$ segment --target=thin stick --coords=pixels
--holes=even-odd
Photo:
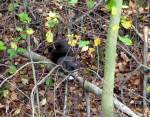
[[[147,86],[148,78],[146,73],[144,72],[143,86],[143,98],[144,96],[143,101],[143,108],[145,112],[144,111],[145,116],[147,116],[148,108],[147,103],[145,99],[147,99],[147,90],[146,92]],[[147,66],[147,60],[148,56],[147,58],[148,52],[148,27],[144,27],[144,56],[143,54],[144,61],[144,65]],[[145,71],[146,71],[145,67],[144,70]]]
[[[78,73],[74,72],[76,73],[72,74],[74,77],[75,78],[79,81],[79,84],[77,85],[81,85],[85,90],[93,93],[97,95],[98,97],[101,96],[102,90],[103,89],[101,89],[95,85],[83,79],[82,77],[78,76]],[[140,117],[136,114],[129,108],[125,105],[120,102],[120,101],[115,98],[114,99],[114,103],[117,108],[121,111],[131,116],[132,117]],[[46,62],[52,63],[49,61],[44,57],[37,54],[33,52],[31,52],[34,57],[32,58],[35,58],[36,62],[37,61],[39,60],[37,59],[42,60],[42,58],[46,60]],[[46,64],[46,67],[49,71],[52,67],[52,65]],[[28,53],[24,53],[23,56],[29,57]],[[83,85],[84,83],[84,86]]]
[[[61,66],[57,65],[43,78],[42,79],[42,80],[37,83],[33,88],[31,92],[30,98],[31,98],[32,114],[32,117],[35,117],[34,113],[35,113],[34,100],[34,92],[36,91],[37,87],[43,83],[48,79],[46,78],[50,78],[49,77],[54,71],[55,70],[59,67]]]
[[[63,113],[63,117],[67,117],[68,109],[67,111],[68,98],[68,80],[66,80],[65,85],[65,95],[64,104]]]
[[[33,62],[33,59],[31,53],[31,43],[30,38],[31,38],[29,34],[27,37],[27,39],[28,49],[30,61]],[[36,89],[36,99],[38,110],[38,116],[42,115],[40,113],[40,102],[39,95],[38,86]],[[33,75],[34,85],[37,85],[37,82],[35,68],[34,63],[30,65],[32,65],[32,71]],[[30,2],[28,0],[24,0],[23,4],[24,4],[25,11],[27,12],[28,6],[26,5]],[[25,26],[27,30],[29,27],[28,25],[30,24],[26,24]],[[34,112],[33,115],[34,117]]]

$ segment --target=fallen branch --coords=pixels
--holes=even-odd
[[[93,84],[85,80],[83,80],[83,78],[78,76],[78,74],[77,73],[73,73],[73,74],[75,77],[79,82],[82,87],[87,91],[91,92],[95,94],[99,97],[100,97],[102,93],[102,89],[101,89]],[[137,115],[129,108],[118,100],[119,99],[114,98],[113,100],[116,108],[117,108],[121,111],[127,114],[128,115],[130,115],[132,117],[141,117]]]
[[[102,93],[102,89],[101,89],[93,84],[85,80],[81,77],[78,75],[78,72],[74,72],[72,75],[79,81],[79,85],[85,89],[87,91],[95,94],[99,97],[100,97]],[[142,114],[140,114],[140,116],[136,114],[129,108],[118,100],[119,99],[114,98],[113,100],[114,100],[115,107],[119,109],[121,111],[132,117],[141,117]],[[31,53],[32,57],[34,61],[46,61],[47,63],[51,63],[51,61],[45,57],[42,56],[36,53],[32,52]],[[54,67],[54,64],[46,64],[46,69],[50,70],[51,69]],[[27,52],[23,54],[20,54],[25,57],[29,58],[29,53]]]

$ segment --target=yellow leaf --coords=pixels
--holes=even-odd
[[[82,30],[83,33],[86,33],[87,31],[87,27],[83,27]]]
[[[26,31],[27,34],[30,35],[34,33],[33,29],[32,28],[28,28]]]
[[[46,40],[48,43],[52,43],[53,42],[53,38],[54,38],[53,34],[50,29],[46,34]]]
[[[89,48],[88,53],[91,55],[94,51],[95,53],[95,48]]]
[[[68,34],[67,36],[69,40],[72,40],[74,38],[74,34]]]
[[[77,44],[77,40],[75,39],[69,39],[68,44],[68,45],[72,46],[76,46]]]
[[[112,16],[116,16],[117,12],[117,8],[113,6],[112,7],[112,8],[111,12]]]
[[[101,44],[101,39],[97,37],[94,39],[94,46],[97,46]]]
[[[16,49],[17,49],[17,44],[15,42],[11,42],[11,48]]]
[[[79,40],[81,37],[80,35],[74,35],[75,39]]]
[[[131,19],[123,18],[121,21],[122,26],[126,29],[127,29],[131,28],[132,24],[132,23]]]

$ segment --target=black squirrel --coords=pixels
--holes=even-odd
[[[58,41],[54,42],[54,44],[48,47],[48,52],[50,53],[49,56],[50,60],[56,64],[62,65],[63,67],[64,68],[69,71],[72,71],[78,68],[79,66],[79,64],[72,55],[73,55],[73,51],[72,51],[70,46],[68,45],[66,40],[63,39],[59,40],[61,39],[57,40]]]

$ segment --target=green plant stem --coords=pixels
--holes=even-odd
[[[116,62],[116,47],[117,43],[118,31],[120,19],[121,14],[122,0],[114,0],[116,4],[116,14],[111,16],[111,18],[108,31],[106,44],[105,57],[104,74],[103,93],[102,91],[102,109],[104,116],[105,117],[113,117],[115,116],[114,111],[113,95],[114,83],[115,68]],[[117,27],[118,25],[118,28],[114,28]]]

